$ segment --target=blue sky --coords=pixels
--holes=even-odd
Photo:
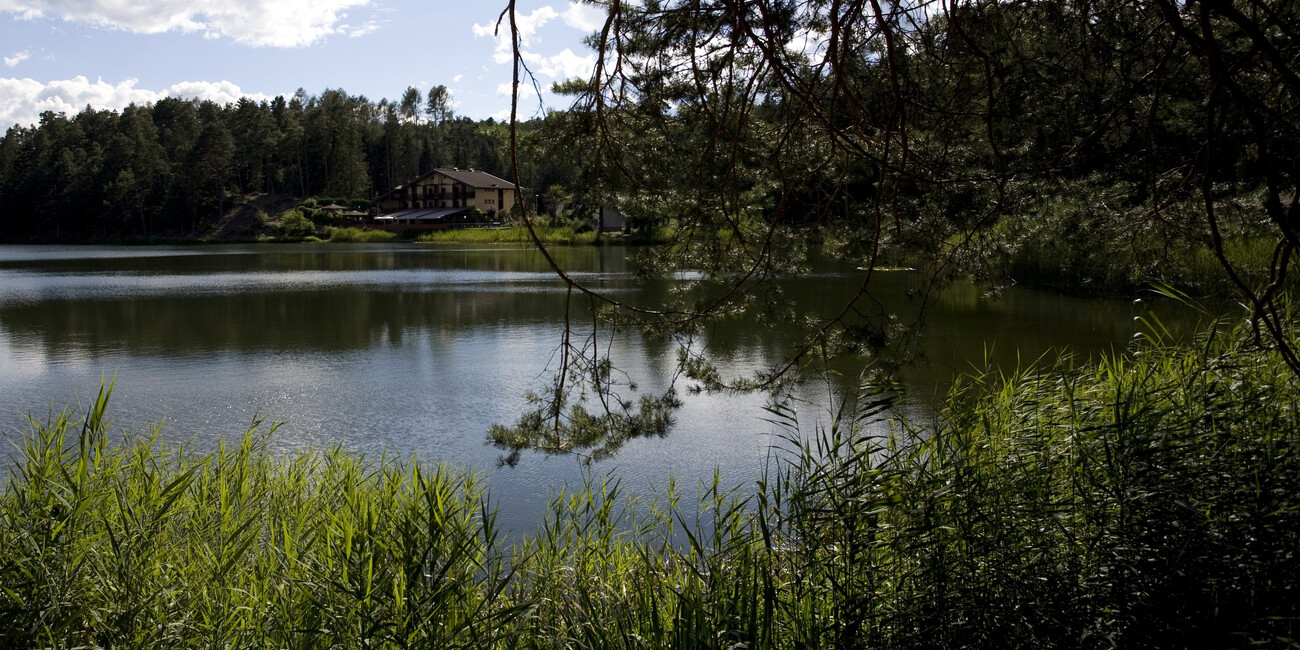
[[[300,86],[312,95],[334,87],[373,100],[398,99],[406,87],[448,86],[456,113],[476,119],[508,117],[510,71],[508,45],[490,33],[505,1],[477,3],[432,0],[0,0],[0,129],[35,123],[43,110],[76,113],[87,105],[115,109],[168,96],[205,98],[224,103],[246,96],[261,100],[294,93]],[[590,74],[594,55],[580,40],[600,27],[603,9],[589,4],[519,0],[518,6],[527,59],[544,90],[557,80]],[[521,104],[521,118],[537,112],[537,96]],[[548,108],[564,108],[564,101],[544,93],[541,99]]]

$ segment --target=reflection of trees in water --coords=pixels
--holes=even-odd
[[[72,258],[57,256],[47,258],[7,260],[0,254],[0,271],[10,269],[31,272],[73,275],[94,275],[118,273],[166,275],[170,274],[259,273],[309,271],[449,270],[466,271],[549,273],[550,269],[543,257],[531,248],[490,246],[470,249],[435,246],[405,246],[395,247],[295,244],[286,246],[275,245],[202,247],[197,253],[185,248],[174,248],[164,251],[152,250],[146,255],[130,255],[131,249],[89,249],[90,254]],[[564,268],[580,272],[623,273],[631,271],[622,248],[572,247],[552,251]],[[93,254],[106,250],[115,252],[126,250],[124,254],[99,257]]]
[[[528,324],[555,322],[562,316],[562,304],[553,289],[534,285],[517,292],[503,286],[491,291],[404,291],[398,288],[382,291],[341,288],[320,291],[148,297],[107,300],[68,299],[0,308],[0,322],[8,332],[40,339],[53,352],[126,350],[136,352],[182,354],[205,351],[323,350],[332,351],[367,349],[382,340],[399,345],[404,333],[416,330],[466,331],[499,323]]]
[[[461,250],[432,247],[404,247],[392,250],[327,246],[258,247],[250,250],[224,246],[197,254],[176,248],[176,254],[94,257],[99,248],[73,260],[58,258],[0,262],[0,268],[38,276],[23,283],[35,287],[35,293],[0,305],[0,322],[9,332],[42,341],[51,353],[124,350],[180,354],[216,350],[361,350],[383,341],[398,344],[404,333],[417,329],[466,330],[485,324],[559,322],[563,305],[555,296],[556,285],[536,251],[516,248]],[[620,250],[585,248],[561,252],[564,263],[582,272],[626,273],[627,265]],[[41,276],[50,277],[49,285],[42,285]],[[300,280],[289,274],[306,272]]]

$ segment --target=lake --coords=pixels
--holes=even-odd
[[[484,444],[486,429],[493,423],[509,424],[525,409],[524,392],[543,387],[562,333],[565,290],[532,249],[372,245],[298,244],[136,247],[0,247],[0,431],[21,435],[28,414],[41,421],[53,410],[89,403],[103,379],[116,381],[110,409],[116,428],[142,430],[165,420],[165,436],[205,446],[238,436],[259,416],[285,422],[271,443],[277,449],[329,448],[451,461],[484,471],[507,526],[531,526],[551,491],[583,482],[584,472],[622,477],[623,485],[639,492],[663,487],[671,475],[690,494],[718,468],[727,483],[753,482],[781,433],[765,419],[763,395],[688,394],[667,437],[632,441],[614,458],[586,468],[575,457],[525,455],[517,467],[497,468],[500,451]],[[926,327],[919,346],[927,363],[905,374],[916,408],[922,408],[954,375],[989,356],[1005,367],[1068,346],[1082,357],[1123,348],[1132,339],[1147,308],[1131,301],[1072,298],[1012,287],[992,297],[974,285],[958,284],[927,302]],[[665,287],[639,284],[624,248],[556,248],[557,259],[581,281],[631,301],[652,300]],[[608,341],[615,362],[645,391],[663,390],[675,371],[676,345],[625,332]],[[741,321],[730,321],[707,333],[728,373],[761,369],[779,361],[788,348],[779,337],[754,333]],[[830,304],[862,279],[860,271],[832,268],[792,280],[789,292],[806,303]],[[881,272],[873,295],[885,309],[911,318],[919,311],[914,272]],[[809,385],[800,419],[810,428],[824,412],[826,388]],[[7,444],[0,457],[7,465],[14,451]]]

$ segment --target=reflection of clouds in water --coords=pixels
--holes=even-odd
[[[41,337],[31,334],[12,333],[6,330],[0,321],[0,378],[25,381],[45,377],[55,366],[66,372],[88,372],[98,368],[97,355],[87,350],[70,347],[66,350],[52,350]]]
[[[364,287],[375,290],[398,289],[405,291],[459,291],[533,293],[557,293],[566,291],[552,273],[424,270],[412,271],[314,271],[190,274],[153,274],[143,271],[88,274],[84,273],[38,273],[22,272],[0,273],[0,304],[28,304],[42,300],[63,299],[103,299],[166,295],[224,295],[252,292],[298,292],[350,287]],[[570,276],[580,281],[611,278],[607,275],[576,273]],[[605,291],[621,292],[629,289],[610,288]]]
[[[198,249],[152,249],[145,247],[126,247],[38,246],[0,246],[0,264],[11,262],[20,262],[70,260],[97,260],[143,258],[188,257],[216,254],[214,251]],[[231,249],[226,254],[239,254],[243,252]]]
[[[4,374],[15,379],[28,379],[41,376],[50,363],[48,352],[37,336],[16,337],[5,330],[0,322],[0,368],[4,368]]]

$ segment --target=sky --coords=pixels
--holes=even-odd
[[[232,102],[244,96],[259,100],[291,95],[300,87],[313,96],[334,88],[378,102],[382,97],[397,101],[409,85],[426,92],[431,86],[444,85],[451,92],[455,114],[477,119],[509,117],[511,69],[508,38],[494,36],[495,23],[506,1],[470,2],[450,0],[0,0],[0,131],[14,124],[33,125],[44,110],[74,114],[86,107],[119,110],[131,103],[144,104],[167,96]],[[590,76],[595,54],[581,43],[583,37],[599,29],[604,17],[601,8],[577,2],[518,0],[517,6],[526,59],[544,92],[521,101],[520,118],[527,119],[545,108],[566,108],[566,101],[547,92],[553,81]]]

